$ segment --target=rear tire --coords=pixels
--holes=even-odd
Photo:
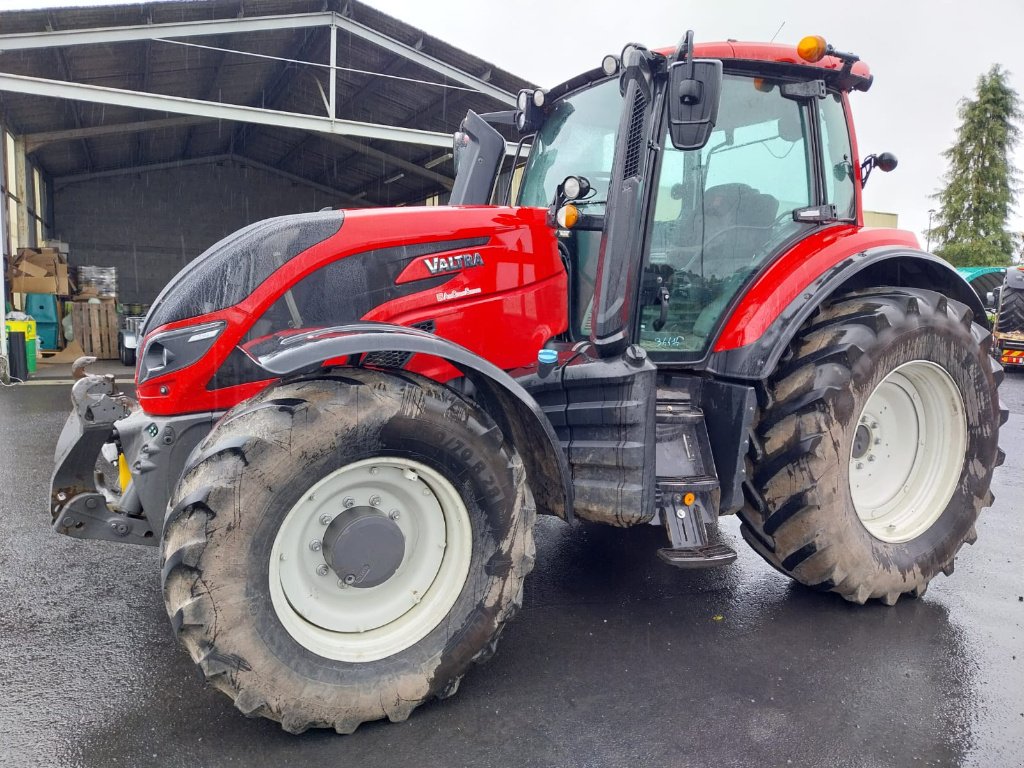
[[[750,455],[741,530],[746,541],[775,568],[806,586],[835,592],[858,604],[875,597],[892,606],[905,593],[921,596],[937,572],[952,573],[954,558],[964,542],[974,543],[977,514],[994,500],[989,490],[993,468],[1003,460],[997,446],[998,428],[1007,419],[995,393],[1003,372],[988,353],[992,335],[975,323],[967,306],[926,290],[883,288],[842,295],[825,306],[801,329],[776,373],[767,382]]]
[[[520,458],[485,412],[434,381],[403,372],[399,375],[364,369],[341,369],[329,376],[273,386],[228,412],[195,451],[171,501],[163,539],[165,603],[176,633],[209,682],[232,698],[243,714],[277,720],[290,733],[325,726],[346,734],[370,719],[404,720],[420,703],[453,694],[470,663],[489,656],[500,632],[521,603],[523,580],[534,564],[533,512]],[[338,565],[328,531],[334,518],[356,513],[372,517],[380,538],[353,539],[358,558],[402,529],[403,542],[382,581],[371,584],[375,567],[350,573]]]
[[[1024,330],[1024,290],[1018,290],[1004,284],[1001,292],[997,324],[997,330],[1002,333],[1019,332]]]

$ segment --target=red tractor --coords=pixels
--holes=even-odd
[[[858,156],[848,98],[873,82],[865,64],[813,37],[791,46],[726,42],[694,46],[689,32],[676,50],[652,51],[636,44],[554,89],[521,92],[515,112],[466,118],[455,138],[458,169],[450,206],[309,213],[264,220],[227,237],[190,263],[159,295],[145,320],[136,368],[137,402],[117,392],[111,377],[87,376],[73,386],[74,409],[58,444],[50,510],[56,531],[70,536],[161,546],[163,595],[174,630],[211,685],[227,693],[244,714],[277,719],[288,732],[326,726],[345,733],[374,718],[404,719],[422,702],[453,694],[471,663],[487,659],[522,599],[524,579],[533,566],[535,514],[621,526],[663,525],[668,543],[657,553],[668,566],[689,568],[727,565],[737,554],[707,535],[719,515],[739,514],[744,538],[771,566],[804,585],[858,602],[922,595],[936,573],[950,573],[963,542],[971,543],[1000,453],[999,365],[991,356],[985,311],[975,291],[946,263],[920,250],[911,233],[864,227],[860,191],[872,169],[892,170],[892,155]],[[499,123],[514,126],[529,151],[508,184],[494,190],[507,151]]]

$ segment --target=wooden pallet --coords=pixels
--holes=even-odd
[[[79,342],[84,354],[94,356],[98,359],[118,359],[118,317],[115,303],[92,304],[85,302],[74,302],[72,306],[72,321],[75,340]]]

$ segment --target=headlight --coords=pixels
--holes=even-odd
[[[210,323],[158,333],[148,340],[140,359],[138,382],[141,383],[151,378],[185,368],[200,359],[211,347],[226,325],[224,321]]]

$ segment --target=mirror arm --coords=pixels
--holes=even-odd
[[[861,165],[861,189],[865,187],[873,169],[874,169],[876,156],[874,153],[865,158]]]

